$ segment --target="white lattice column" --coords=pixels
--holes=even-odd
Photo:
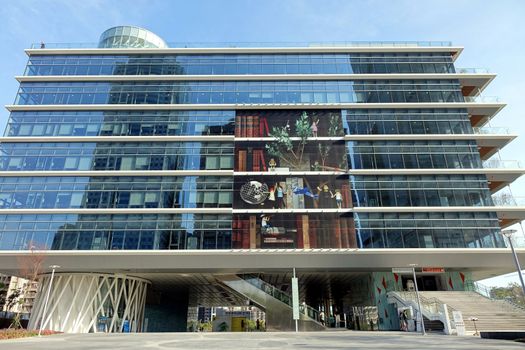
[[[39,290],[29,323],[29,328],[37,330],[42,322],[43,329],[50,329],[67,333],[108,332],[123,332],[125,321],[129,322],[129,332],[138,332],[142,330],[144,311],[148,281],[143,279],[119,274],[75,273],[55,273],[45,315],[43,315],[45,299],[45,295],[52,277],[48,275],[42,276]]]

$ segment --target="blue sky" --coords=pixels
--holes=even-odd
[[[3,0],[0,7],[0,36],[3,48],[0,60],[0,105],[11,104],[14,100],[18,85],[13,76],[22,74],[27,58],[23,50],[35,42],[96,42],[101,32],[112,26],[126,24],[142,26],[154,32],[169,42],[310,41],[378,41],[445,40],[466,48],[457,61],[457,67],[484,67],[499,75],[483,93],[487,96],[498,96],[509,105],[492,121],[492,126],[504,126],[521,135],[501,152],[502,159],[520,160],[525,167],[525,99],[522,95],[525,91],[525,0],[476,1],[458,0],[424,1],[392,0],[388,1],[314,0],[309,1],[293,0],[226,0],[222,1],[204,0],[112,0]],[[512,186],[514,195],[525,197],[525,176]],[[3,109],[0,113],[0,127],[3,131],[9,113]],[[514,280],[516,276],[504,280]]]

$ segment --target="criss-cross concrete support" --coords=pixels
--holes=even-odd
[[[29,324],[30,329],[39,329],[41,324],[43,329],[49,329],[69,333],[106,332],[121,332],[129,330],[129,332],[142,332],[147,287],[149,281],[139,278],[118,274],[80,273],[56,273],[52,282],[48,300],[47,308],[44,307],[46,300],[46,292],[51,282],[51,274],[43,275]]]

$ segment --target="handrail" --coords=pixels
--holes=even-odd
[[[486,298],[490,299],[494,301],[502,301],[507,303],[514,307],[525,311],[525,307],[516,303],[511,300],[507,298],[499,298],[495,296],[492,292],[492,288],[481,283],[480,282],[466,281],[465,286],[466,290],[472,291]]]
[[[266,282],[255,276],[251,275],[241,275],[240,277],[247,282],[251,284],[267,294],[281,301],[291,307],[293,307],[292,300],[290,295],[278,289],[274,286]],[[306,304],[300,304],[299,309],[300,313],[316,321],[316,322],[320,322],[319,311]]]

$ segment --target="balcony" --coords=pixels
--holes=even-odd
[[[488,181],[489,189],[494,193],[500,190],[516,180],[520,177],[525,173],[525,169],[523,169],[520,162],[516,160],[508,160],[490,159],[483,162],[483,168],[486,169],[486,174]]]
[[[477,135],[476,139],[478,146],[479,151],[482,161],[490,158],[509,143],[519,136],[516,134],[511,134],[509,128],[499,127],[474,127],[473,130],[475,135]]]
[[[525,219],[525,197],[513,197],[510,193],[506,192],[505,193],[493,195],[492,197],[499,221],[502,228],[505,228],[515,224],[519,223]]]
[[[462,87],[462,92],[463,96],[468,97],[475,97],[479,95],[488,85],[496,76],[496,74],[491,73],[485,68],[456,68],[455,71],[458,76],[459,81]]]

